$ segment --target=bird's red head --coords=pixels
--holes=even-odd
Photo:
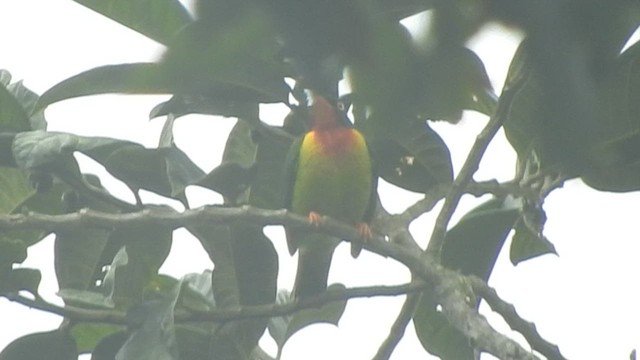
[[[334,104],[333,104],[323,96],[311,93],[310,119],[312,130],[324,130],[344,126],[341,122],[339,111]]]

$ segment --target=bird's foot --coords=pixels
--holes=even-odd
[[[370,226],[366,223],[363,222],[356,224],[356,227],[360,236],[361,240],[355,240],[351,242],[351,254],[354,258],[358,257],[364,245],[368,240],[372,239],[373,235]]]
[[[369,224],[362,222],[363,223],[358,223],[356,226],[359,234],[365,241],[373,238],[373,235],[370,227]]]
[[[313,226],[318,226],[321,224],[322,220],[322,216],[318,213],[314,211],[310,211],[312,212],[309,212],[308,217],[310,224],[315,225]]]

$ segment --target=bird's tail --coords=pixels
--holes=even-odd
[[[314,239],[305,239],[305,241],[313,240],[313,243],[306,243],[305,246],[300,246],[299,251],[298,264],[296,277],[292,293],[292,298],[305,298],[320,294],[326,290],[329,271],[333,253],[338,242],[338,239],[332,238],[318,234],[308,235]]]

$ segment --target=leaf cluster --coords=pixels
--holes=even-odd
[[[424,194],[424,199],[396,217],[380,209],[376,229],[419,253],[421,261],[432,261],[465,276],[488,280],[498,255],[509,239],[512,264],[556,251],[544,234],[544,198],[567,179],[577,177],[598,190],[631,191],[640,189],[640,173],[637,142],[640,125],[635,97],[638,90],[640,47],[636,44],[621,52],[633,31],[640,25],[640,6],[629,0],[551,1],[523,2],[497,1],[269,0],[199,0],[192,15],[178,0],[75,0],[81,4],[164,45],[168,50],[154,63],[110,64],[80,72],[39,95],[12,79],[9,71],[0,71],[0,207],[2,216],[34,213],[52,215],[73,214],[85,208],[119,216],[143,210],[170,211],[162,206],[142,202],[140,189],[177,200],[189,209],[185,188],[196,185],[222,194],[225,208],[244,205],[265,209],[280,209],[283,163],[293,138],[305,130],[306,88],[340,101],[370,142],[380,177],[403,190]],[[346,298],[283,316],[245,318],[229,321],[182,321],[175,315],[291,303],[287,290],[277,292],[278,254],[261,226],[231,221],[224,224],[184,223],[184,227],[198,239],[214,264],[214,270],[175,279],[157,272],[171,250],[173,227],[140,223],[114,228],[92,226],[56,228],[54,260],[60,296],[76,316],[55,330],[21,337],[0,353],[0,360],[41,358],[74,359],[78,353],[92,353],[92,359],[235,359],[270,358],[257,344],[267,329],[278,346],[278,358],[288,338],[301,328],[316,322],[338,323],[346,307]],[[150,110],[150,118],[165,117],[165,125],[155,149],[129,141],[46,131],[45,109],[51,104],[76,97],[107,93],[142,94],[171,94],[172,98]],[[479,137],[478,148],[455,180],[448,146],[430,125],[434,121],[458,122],[466,110],[481,112],[504,130],[518,157],[516,178],[506,183],[477,183],[471,178],[493,134]],[[424,350],[446,359],[474,359],[477,353],[495,348],[474,344],[456,320],[441,286],[424,287],[410,316]],[[206,174],[173,142],[174,119],[193,113],[238,118],[226,142],[222,163]],[[38,294],[40,271],[17,266],[25,260],[27,249],[50,234],[38,227],[0,232],[0,295],[20,300],[25,292],[44,309],[49,306]],[[526,36],[512,62],[501,96],[495,95],[482,61],[465,43],[490,20],[521,28]],[[455,226],[448,227],[450,214],[440,215],[432,242],[423,254],[407,230],[410,223],[444,197],[452,213],[463,194],[494,196],[465,215]],[[73,154],[88,155],[131,189],[137,201],[132,204],[116,198],[101,186],[99,178],[83,173]],[[281,126],[266,125],[261,104],[284,104],[291,110]],[[431,19],[411,34],[401,23],[402,18],[427,15]],[[348,93],[338,91],[338,82],[347,79],[352,87]],[[481,299],[471,292],[471,308],[476,311]],[[337,283],[331,291],[347,291]]]

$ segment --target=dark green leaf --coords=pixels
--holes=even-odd
[[[475,360],[473,348],[468,339],[456,329],[451,326],[445,317],[438,309],[439,304],[436,301],[432,293],[425,291],[422,295],[420,303],[413,317],[413,321],[417,336],[424,348],[430,353],[446,360]]]
[[[75,342],[72,336],[68,333],[62,330],[55,330],[48,332],[43,332],[30,334],[17,339],[8,345],[0,354],[0,359],[5,360],[40,360],[44,359],[57,360],[77,360],[78,354]]]
[[[26,268],[16,268],[9,272],[2,274],[2,278],[0,282],[0,293],[6,293],[23,291],[27,291],[34,295],[38,295],[38,288],[42,277],[40,271],[36,269]]]
[[[4,237],[0,237],[0,274],[7,270],[11,270],[13,263],[22,263],[26,259],[27,255],[27,245],[23,241],[3,236]]]
[[[521,262],[546,254],[557,254],[554,246],[544,235],[534,232],[530,227],[526,225],[524,221],[520,219],[515,226],[515,231],[510,248],[510,259],[513,265],[517,265]]]
[[[44,111],[36,109],[36,106],[39,96],[24,85],[22,81],[21,81],[8,85],[7,88],[21,105],[29,117],[29,129],[36,130],[46,130],[47,124],[44,115]]]
[[[282,62],[275,56],[278,47],[266,14],[258,11],[250,11],[241,15],[233,22],[227,20],[210,26],[202,22],[197,22],[185,28],[163,57],[162,65],[169,81],[178,93],[214,99],[215,104],[221,104],[220,109],[238,104],[265,102],[288,102],[289,87],[284,81],[285,75]]]
[[[239,120],[230,132],[223,154],[223,162],[232,162],[244,167],[250,167],[254,162],[257,148],[252,135],[252,129],[247,121],[243,121]]]
[[[104,338],[99,342],[95,348],[92,353],[91,360],[115,360],[116,355],[126,341],[129,335],[126,331],[121,331],[110,335]]]
[[[37,109],[42,109],[51,104],[59,101],[82,96],[112,93],[143,94],[170,94],[172,90],[164,75],[160,65],[153,63],[132,63],[128,64],[109,65],[93,68],[62,81],[45,92],[40,98],[37,104]]]
[[[39,96],[29,89],[20,81],[14,83],[10,83],[11,75],[2,69],[6,83],[0,84],[0,131],[9,132],[13,132],[26,131],[34,129],[44,130],[46,127],[46,122],[43,111],[35,111],[35,105]]]
[[[239,196],[251,185],[253,176],[253,167],[248,168],[233,162],[222,163],[222,164],[215,168],[196,184],[216,191],[223,196],[226,204],[236,204]]]
[[[586,184],[599,190],[626,192],[640,189],[640,141],[640,108],[635,100],[640,94],[640,44],[636,43],[628,49],[620,56],[608,77],[602,90],[603,105],[602,126],[596,137],[591,167],[587,169],[585,174],[582,178]]]
[[[179,30],[192,21],[191,17],[180,1],[176,0],[73,0],[79,3],[162,44],[168,44]]]
[[[515,200],[492,199],[469,212],[452,228],[447,232],[442,252],[442,264],[449,268],[457,270],[466,275],[474,275],[484,280],[488,279],[500,251],[507,237],[517,220],[519,212],[519,205]]]
[[[463,110],[471,109],[483,112],[487,115],[492,115],[497,103],[496,97],[493,93],[490,81],[482,61],[473,51],[464,47],[443,47],[434,49],[423,61],[422,65],[424,69],[421,73],[423,77],[423,83],[421,87],[422,97],[419,101],[420,105],[420,113],[424,118],[432,120],[444,120],[455,123],[461,119]]]
[[[71,328],[71,335],[74,337],[79,353],[88,353],[93,352],[92,360],[95,360],[95,353],[94,348],[100,344],[104,343],[105,339],[110,337],[115,334],[122,334],[122,327],[112,325],[104,324],[82,323],[78,323]]]
[[[390,137],[374,137],[371,143],[378,172],[382,178],[395,185],[416,192],[428,192],[434,185],[452,182],[453,173],[449,150],[441,137],[427,125],[413,122],[415,123],[397,124],[396,132],[386,135]]]
[[[410,0],[392,1],[378,0],[374,2],[379,6],[381,11],[386,15],[395,20],[400,20],[430,9],[434,6],[433,1],[421,0]]]
[[[224,308],[266,304],[274,302],[278,268],[277,255],[271,241],[263,235],[261,228],[245,226],[236,226],[231,228],[223,226],[210,226],[189,229],[198,237],[214,263],[214,269],[212,277],[213,292],[217,308]],[[255,319],[236,322],[221,327],[212,341],[212,351],[217,354],[225,354],[223,358],[244,358],[255,348],[267,325],[267,319]]]
[[[0,167],[0,214],[9,214],[14,211],[36,192],[29,184],[28,177],[24,171],[20,169],[5,167]]]
[[[173,311],[179,288],[178,284],[174,290],[174,297],[155,299],[146,301],[134,307],[128,311],[129,321],[137,326],[130,336],[117,353],[116,358],[121,359],[156,360],[178,360],[178,349],[176,341],[174,324],[173,319]]]
[[[177,117],[193,113],[215,115],[227,117],[234,117],[246,119],[250,119],[254,114],[253,109],[256,103],[255,101],[240,102],[230,99],[226,99],[219,97],[209,97],[193,95],[174,95],[171,99],[158,105],[152,109],[149,115],[152,119],[163,115],[173,114]]]
[[[288,316],[272,318],[269,323],[269,332],[276,342],[281,349],[289,338],[298,331],[310,325],[318,323],[325,323],[332,324],[337,326],[344,312],[347,302],[346,300],[329,302],[318,308],[310,308],[302,310]],[[280,291],[277,297],[276,304],[285,304],[291,302],[291,294],[287,291]],[[341,284],[333,284],[328,287],[327,291],[343,291],[347,288]]]
[[[13,144],[13,150],[16,163],[20,166],[27,169],[39,169],[45,167],[59,175],[61,168],[60,163],[72,165],[76,163],[72,156],[73,151],[81,151],[104,165],[109,172],[123,181],[135,190],[142,188],[150,190],[165,196],[182,198],[185,187],[195,183],[203,177],[204,173],[179,149],[175,146],[157,149],[148,149],[139,144],[115,139],[98,137],[84,137],[71,134],[48,132],[34,131],[21,133],[17,135]],[[80,177],[75,164],[76,170],[69,168],[72,177]]]

